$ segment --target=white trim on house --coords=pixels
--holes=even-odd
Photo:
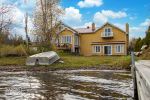
[[[72,35],[62,35],[61,38],[61,43],[67,43],[72,44]],[[66,40],[63,40],[64,39]]]
[[[101,45],[93,45],[92,48],[92,53],[95,53],[93,54],[97,53],[101,53]]]
[[[124,51],[124,45],[122,44],[119,44],[115,45],[115,53],[124,53],[125,49]]]
[[[103,54],[106,55],[112,55],[112,48],[113,50],[112,45],[103,45]],[[105,47],[106,46],[110,46],[111,48],[111,53],[109,54],[105,54],[105,49],[104,51]]]
[[[102,34],[101,32],[101,37],[113,37],[113,34],[112,27],[104,27]],[[110,29],[110,32],[108,32],[108,29]],[[106,31],[107,29],[107,33]]]

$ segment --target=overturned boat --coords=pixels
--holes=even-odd
[[[60,58],[57,53],[53,51],[48,51],[50,52],[45,52],[33,55],[28,57],[26,61],[26,65],[32,65],[30,66],[39,65],[49,65],[55,62],[60,59]]]

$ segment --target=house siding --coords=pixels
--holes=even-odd
[[[89,33],[82,33],[78,35],[79,37],[79,51],[80,55],[88,56],[97,55],[101,55],[101,56],[105,55],[104,52],[104,48],[103,50],[104,45],[111,45],[112,47],[112,55],[127,55],[128,41],[128,35],[123,31],[109,24],[104,25],[102,28],[101,28],[93,32]],[[111,38],[105,38],[101,37],[102,32],[103,32],[106,27],[111,27],[113,33],[113,37]],[[66,29],[61,32],[60,35],[60,36],[65,35],[71,35],[72,37],[72,51],[75,51],[73,50],[75,41],[74,43],[75,36],[74,38],[75,34],[73,32],[66,28]],[[115,45],[116,45],[119,44],[124,45],[124,52],[122,53],[116,53],[115,50]],[[93,47],[93,45],[100,45],[101,47],[101,52],[97,53],[93,53],[92,49]]]
[[[71,51],[74,52],[74,33],[70,30],[68,30],[67,28],[63,30],[59,35],[59,37],[63,36],[67,36],[67,35],[71,36]],[[61,40],[60,39],[60,41],[61,41]]]
[[[87,56],[96,55],[94,54],[92,52],[92,43],[95,42],[99,42],[104,43],[104,45],[112,45],[112,55],[126,55],[127,53],[127,40],[126,33],[121,31],[118,29],[109,25],[107,25],[102,28],[93,33],[84,34],[80,34],[80,54],[86,56]],[[106,43],[112,42],[116,42],[120,43],[118,42],[122,41],[124,42],[124,46],[125,52],[123,53],[115,53],[115,49],[113,48],[115,48],[115,44],[105,44]],[[101,35],[105,27],[112,27],[112,31],[114,34],[113,33],[113,38],[105,39],[107,38],[102,38]],[[102,52],[98,54],[95,54],[98,55],[105,55],[103,54],[103,50],[102,48]],[[102,47],[103,48],[103,44]]]

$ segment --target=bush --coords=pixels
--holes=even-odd
[[[20,46],[16,46],[14,49],[16,55],[19,56],[27,56],[27,53],[24,46],[22,45],[18,45]]]
[[[15,46],[6,45],[2,45],[0,48],[0,57],[13,56],[26,56],[27,55],[25,46],[21,45]]]

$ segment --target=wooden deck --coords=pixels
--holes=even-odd
[[[136,62],[135,63],[135,72],[134,70],[136,81],[136,85],[138,86],[134,86],[138,88],[137,89],[138,99],[141,100],[150,100],[150,60],[141,60]]]

